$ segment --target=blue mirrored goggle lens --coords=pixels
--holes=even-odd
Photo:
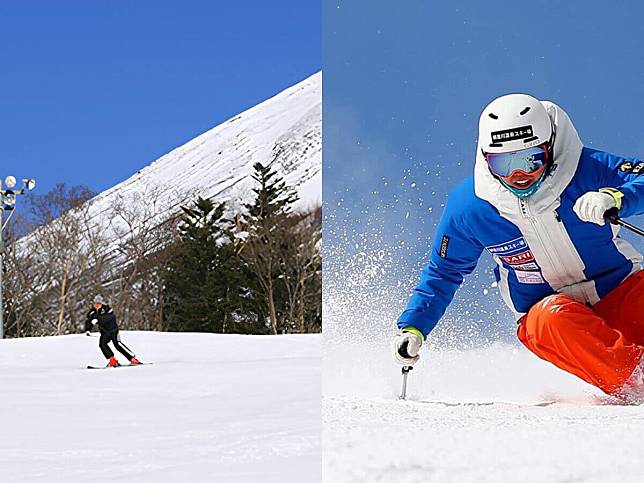
[[[504,177],[509,176],[514,170],[521,170],[527,173],[531,173],[539,169],[545,165],[547,158],[547,148],[543,145],[538,146],[517,151],[505,153],[486,153],[485,157],[493,173],[499,176]]]

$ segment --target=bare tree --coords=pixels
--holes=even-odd
[[[114,239],[117,263],[112,264],[112,273],[108,284],[113,298],[120,311],[125,327],[152,328],[161,326],[163,321],[162,316],[163,304],[161,271],[164,265],[164,258],[168,253],[168,248],[177,237],[175,208],[196,192],[179,192],[166,186],[147,186],[143,193],[118,194],[110,208],[112,217],[111,226]]]
[[[10,242],[6,257],[10,271],[6,279],[11,298],[13,319],[18,333],[22,334],[25,326],[29,324],[31,335],[60,334],[73,330],[77,322],[77,313],[81,294],[89,279],[93,279],[91,267],[101,264],[103,258],[97,254],[105,251],[106,241],[92,231],[91,203],[86,200],[94,194],[87,187],[72,187],[68,189],[64,184],[60,184],[44,195],[29,197],[29,209],[32,222],[22,219],[20,226],[29,226],[26,237]]]
[[[322,262],[320,252],[322,221],[321,206],[310,211],[291,215],[286,221],[286,225],[283,231],[285,238],[282,244],[282,256],[279,267],[280,274],[279,278],[283,283],[286,290],[286,308],[282,325],[284,330],[296,330],[301,333],[309,332],[306,322],[307,304],[320,304],[315,287],[315,278],[321,275]]]
[[[68,188],[65,183],[57,183],[51,190],[43,195],[30,194],[28,197],[28,208],[32,222],[34,228],[44,225],[72,210],[79,208],[96,195],[96,193],[88,187],[83,185],[76,185]]]
[[[41,266],[45,267],[50,276],[49,283],[42,287],[47,294],[47,289],[55,294],[55,300],[50,303],[55,310],[55,331],[57,335],[67,332],[65,322],[75,325],[78,301],[72,297],[81,287],[81,282],[97,278],[94,267],[101,267],[105,261],[107,245],[107,239],[91,224],[90,203],[86,203],[65,212],[54,220],[45,224],[33,232],[29,244],[40,253],[44,262]]]
[[[53,292],[54,300],[47,303],[48,313],[52,308],[55,316],[53,320],[46,316],[42,322],[50,322],[55,324],[55,333],[58,335],[66,331],[64,325],[75,318],[75,310],[69,310],[70,298],[88,265],[88,257],[85,240],[88,232],[89,212],[88,200],[95,194],[89,188],[82,186],[74,186],[68,189],[64,184],[59,183],[49,192],[41,196],[35,196],[31,201],[31,212],[39,227],[33,234],[32,247],[40,253],[48,268],[49,282],[42,288],[49,288],[49,293]]]

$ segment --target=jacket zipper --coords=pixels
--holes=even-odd
[[[531,212],[527,201],[519,199],[521,213],[529,222],[535,237],[541,245],[542,251],[551,267],[553,273],[559,272],[556,267],[566,267],[559,255],[556,247],[548,233],[547,230],[541,230],[537,227],[535,219]],[[561,219],[555,209],[554,211],[554,216],[558,223],[561,223]],[[562,284],[564,286],[570,285],[574,282]],[[587,297],[583,294],[585,299]],[[549,245],[546,244],[547,241]],[[550,246],[550,251],[548,248]]]

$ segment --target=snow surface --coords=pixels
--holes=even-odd
[[[7,482],[229,482],[315,482],[321,480],[320,455],[320,335],[263,336],[124,332],[121,339],[144,360],[155,361],[153,366],[86,371],[86,364],[102,365],[104,361],[98,349],[98,338],[78,335],[0,341],[0,481]]]
[[[402,383],[401,368],[392,362],[387,341],[346,346],[345,341],[325,339],[323,355],[323,482],[389,482],[639,482],[644,481],[644,406],[618,406],[594,388],[542,361],[518,345],[494,344],[484,348],[461,351],[423,348],[421,361],[408,376],[408,401],[398,401]]]

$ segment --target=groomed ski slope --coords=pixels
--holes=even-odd
[[[7,482],[228,482],[320,482],[320,335],[260,336],[125,332],[121,338],[143,361],[154,361],[154,365],[94,371],[85,369],[88,364],[104,364],[98,348],[98,338],[78,335],[0,341],[0,481]]]
[[[400,368],[392,362],[386,340],[348,346],[342,339],[325,337],[323,372],[323,481],[328,483],[369,482],[405,483],[448,482],[644,482],[644,406],[616,406],[590,386],[540,360],[518,345],[494,344],[484,348],[462,351],[422,350],[422,360],[409,375],[408,401],[396,400],[401,388]]]

